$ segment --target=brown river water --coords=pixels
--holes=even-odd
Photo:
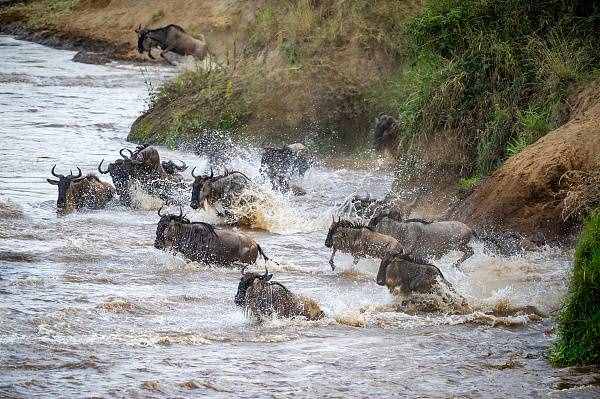
[[[295,292],[318,299],[328,317],[321,321],[273,319],[259,325],[233,304],[240,273],[237,269],[211,268],[153,248],[158,202],[139,193],[135,210],[113,203],[106,210],[81,212],[58,217],[55,210],[56,188],[45,182],[54,163],[62,174],[78,165],[86,172],[93,172],[101,158],[115,159],[133,120],[144,109],[148,95],[140,65],[113,63],[102,67],[71,62],[73,54],[0,35],[0,206],[5,212],[0,214],[0,397],[116,397],[120,398],[223,397],[458,397],[481,398],[530,397],[599,397],[599,375],[589,370],[551,368],[545,357],[553,336],[553,314],[564,294],[571,253],[551,246],[505,258],[488,252],[480,242],[473,243],[476,254],[459,269],[451,265],[461,254],[449,254],[435,263],[475,310],[465,315],[429,314],[410,315],[392,309],[394,298],[374,281],[377,269],[376,260],[363,260],[353,269],[350,256],[339,255],[337,271],[330,270],[324,241],[329,222],[346,198],[356,192],[382,196],[391,186],[392,173],[372,168],[338,169],[316,165],[301,182],[308,193],[305,197],[291,197],[271,192],[264,183],[265,205],[260,211],[264,230],[247,231],[279,265],[268,264],[276,279]],[[239,147],[231,166],[258,180],[259,150]],[[499,317],[485,315],[495,308],[534,305],[545,317],[528,315]],[[188,165],[206,168],[207,160],[194,155],[160,148],[162,157],[186,160]],[[155,67],[145,74],[156,82],[173,74],[173,69]],[[215,221],[213,214],[185,209],[193,220]],[[17,214],[7,218],[6,208]],[[265,268],[261,260],[253,269]]]

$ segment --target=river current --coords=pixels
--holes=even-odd
[[[449,254],[435,263],[475,310],[465,315],[431,314],[408,315],[391,308],[394,298],[374,281],[378,264],[375,260],[363,260],[353,268],[350,256],[338,255],[336,272],[330,269],[324,241],[331,218],[348,196],[360,192],[382,197],[392,184],[392,173],[376,167],[336,168],[322,164],[311,169],[300,183],[308,191],[305,197],[292,197],[273,192],[263,183],[268,200],[262,211],[262,230],[246,230],[278,264],[267,264],[275,279],[294,291],[317,299],[328,317],[318,322],[274,318],[259,325],[233,304],[240,273],[238,269],[208,267],[153,248],[159,202],[139,193],[134,210],[112,202],[106,210],[77,212],[64,216],[56,215],[56,187],[45,182],[54,163],[61,174],[79,166],[85,173],[94,172],[101,159],[117,159],[120,147],[135,147],[125,139],[132,122],[144,109],[149,95],[144,80],[159,82],[174,74],[173,68],[149,68],[115,62],[102,66],[73,63],[73,53],[0,36],[0,206],[14,214],[0,213],[0,397],[245,397],[498,397],[599,397],[598,376],[588,370],[553,370],[545,357],[553,336],[553,317],[564,294],[572,254],[560,248],[548,247],[504,257],[488,252],[482,243],[474,242],[475,255],[458,268],[452,265],[460,254]],[[229,168],[240,170],[258,181],[259,148],[238,148]],[[180,159],[203,170],[209,161],[193,154],[158,148],[163,159]],[[488,315],[493,309],[534,305],[544,317]],[[186,214],[193,220],[216,221],[214,215],[185,208]],[[261,261],[250,269],[265,270]]]

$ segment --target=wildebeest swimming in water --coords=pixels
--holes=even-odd
[[[166,61],[171,64],[173,63],[165,56],[169,51],[182,56],[191,55],[200,60],[204,59],[208,53],[206,43],[204,38],[200,39],[194,37],[185,31],[181,26],[171,24],[160,28],[154,29],[143,28],[141,24],[135,31],[138,36],[138,52],[142,54],[146,51],[150,58],[154,59],[151,53],[152,48],[158,47],[162,50],[160,56]]]
[[[190,206],[194,209],[204,208],[206,204],[216,209],[219,215],[226,218],[228,224],[244,224],[249,215],[241,215],[236,212],[239,208],[257,201],[257,199],[250,191],[257,188],[249,178],[241,172],[235,171],[227,171],[221,175],[215,176],[213,170],[211,169],[210,175],[194,175],[195,167],[191,172],[194,179]]]
[[[161,162],[159,153],[155,148],[147,145],[137,146],[135,151],[124,148],[119,151],[122,159],[118,159],[108,165],[107,170],[102,170],[103,159],[98,166],[98,171],[103,174],[109,173],[122,203],[127,206],[131,206],[131,189],[136,183],[149,194],[160,198],[168,204],[178,203],[180,191],[186,188],[183,178],[177,170],[184,170],[188,167],[183,163],[180,167],[172,162]],[[165,169],[165,165],[169,169],[169,173]]]
[[[400,253],[392,253],[385,256],[381,261],[376,280],[378,285],[387,286],[390,291],[397,289],[403,294],[407,295],[415,292],[420,293],[433,293],[435,285],[441,283],[451,287],[451,284],[446,280],[441,272],[437,267],[427,263],[416,262]]]
[[[241,233],[230,230],[219,229],[207,223],[201,222],[191,222],[182,214],[181,207],[179,215],[161,214],[161,208],[158,212],[160,219],[156,231],[156,236],[154,247],[158,249],[172,250],[180,253],[190,260],[203,262],[208,264],[227,265],[237,262],[248,264],[254,264],[260,254],[265,261],[269,260],[260,246],[251,238]]]
[[[56,164],[51,171],[52,175],[59,180],[47,179],[48,183],[58,186],[58,191],[57,208],[63,212],[69,212],[80,208],[97,209],[104,208],[108,202],[112,199],[115,193],[115,189],[110,184],[100,181],[97,176],[91,174],[86,176],[82,176],[81,168],[77,167],[78,175],[73,175],[72,171],[68,176],[55,173]]]
[[[453,250],[464,252],[458,263],[461,263],[475,253],[469,245],[470,240],[474,237],[474,231],[464,223],[456,221],[441,221],[431,222],[420,219],[396,220],[393,213],[382,212],[369,222],[369,228],[376,232],[388,235],[397,239],[404,252],[418,258],[426,258],[431,256],[440,257]]]
[[[274,189],[280,190],[285,192],[290,189],[290,180],[296,175],[302,177],[310,167],[310,162],[306,154],[306,147],[300,143],[295,143],[278,148],[272,147],[264,147],[261,162],[260,173],[269,178]],[[301,191],[292,187],[292,189],[301,194]]]
[[[374,231],[367,226],[340,219],[337,222],[334,218],[325,241],[325,247],[333,249],[329,262],[333,271],[335,268],[334,259],[335,255],[338,250],[353,255],[355,265],[361,257],[368,256],[381,259],[391,252],[401,251],[398,241],[394,238]]]
[[[175,175],[179,172],[183,172],[183,171],[187,170],[187,166],[184,161],[180,161],[182,165],[177,165],[174,161],[170,160],[168,161],[163,161],[162,160],[161,165],[164,171],[169,175]]]
[[[385,114],[381,114],[375,119],[374,140],[374,144],[377,151],[390,152],[394,150],[398,143],[398,133],[397,131],[399,127],[396,119],[391,116]]]
[[[321,319],[325,316],[317,302],[309,298],[297,295],[293,293],[283,285],[277,282],[271,282],[273,275],[268,273],[266,269],[264,274],[250,272],[244,273],[242,270],[242,276],[238,285],[238,289],[234,301],[236,305],[242,307],[259,320],[274,315],[287,318],[297,316],[302,316],[310,320],[317,320]]]

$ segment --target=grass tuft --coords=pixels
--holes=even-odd
[[[574,265],[570,279],[568,295],[565,299],[558,321],[558,339],[550,351],[550,361],[557,366],[565,366],[595,364],[600,364],[600,209],[597,209],[588,219],[578,241],[575,254]]]

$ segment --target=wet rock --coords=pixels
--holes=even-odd
[[[81,50],[71,59],[75,62],[90,64],[101,65],[105,64],[111,61],[111,57],[105,53],[88,51],[84,50]]]

